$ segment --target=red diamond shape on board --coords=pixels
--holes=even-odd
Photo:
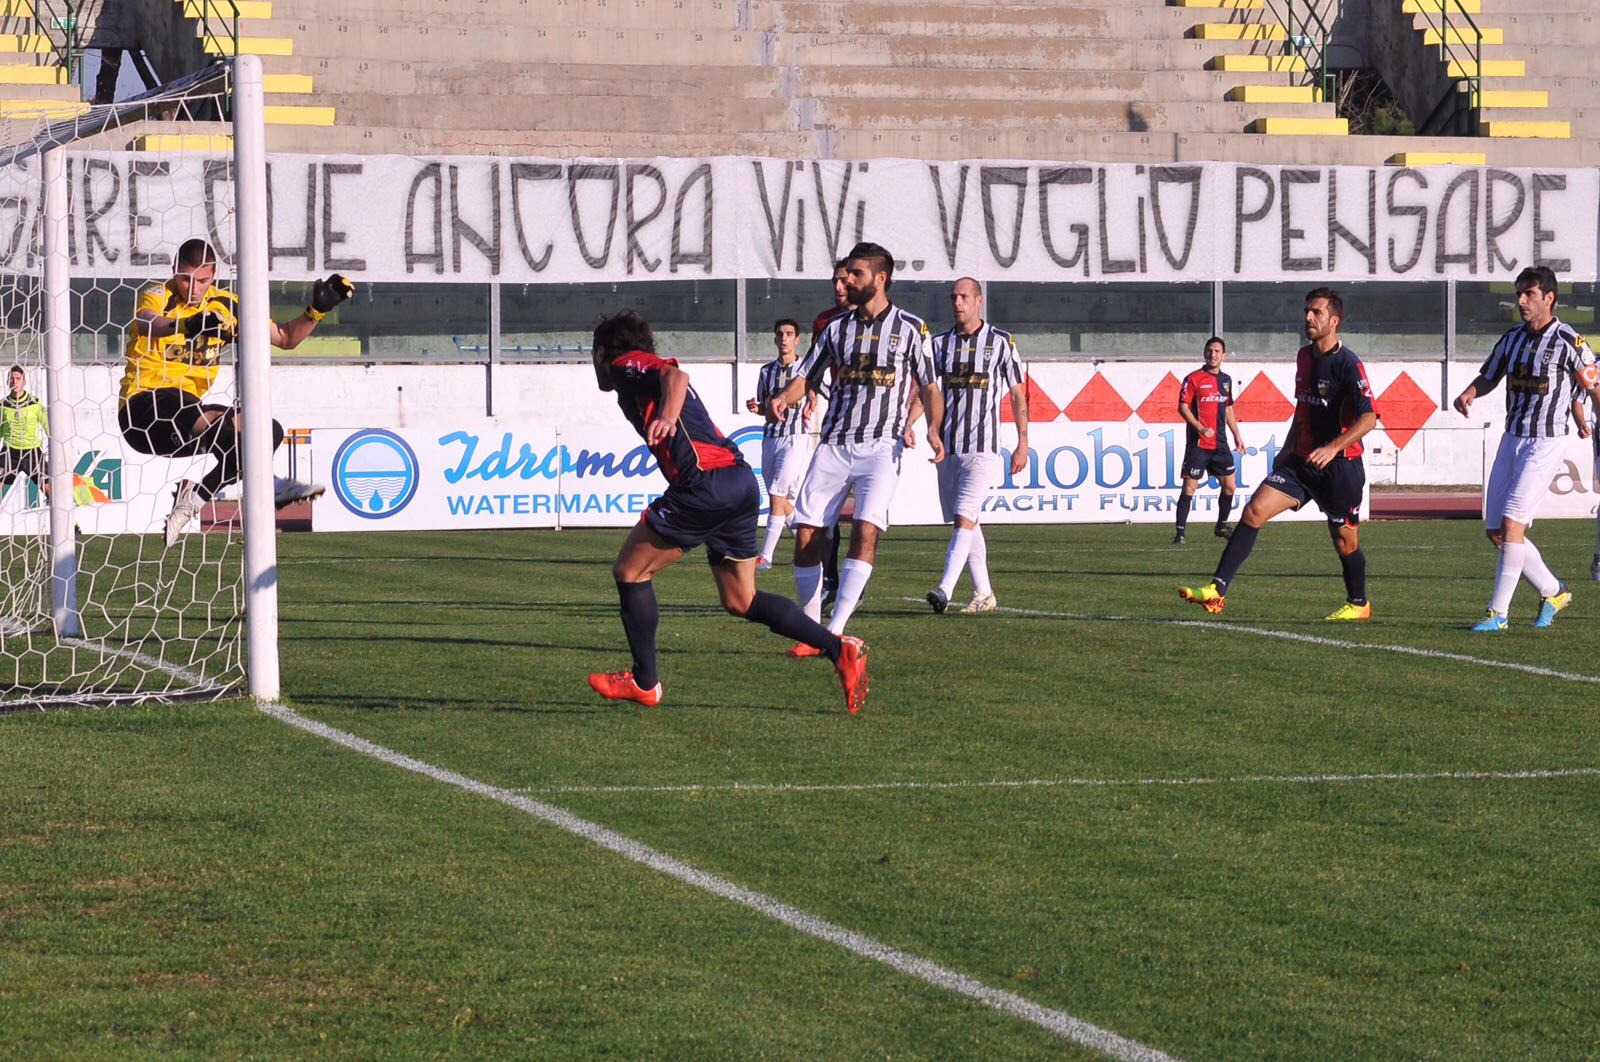
[[[1096,372],[1083,389],[1063,410],[1068,419],[1076,421],[1125,422],[1132,413],[1132,409],[1101,373]]]
[[[1239,394],[1234,403],[1235,417],[1241,421],[1282,423],[1288,420],[1294,411],[1294,406],[1270,380],[1265,374],[1261,373]]]
[[[1037,423],[1053,421],[1060,415],[1060,409],[1030,375],[1025,378],[1028,415],[1030,423]],[[1003,423],[1011,423],[1013,419],[1009,401],[1003,401],[1001,405],[1001,419]]]
[[[1398,449],[1403,449],[1438,408],[1436,402],[1403,370],[1375,402],[1382,426]]]
[[[1172,423],[1182,422],[1182,417],[1178,414],[1177,409],[1181,386],[1177,378],[1169,371],[1135,411],[1138,417],[1147,424]]]

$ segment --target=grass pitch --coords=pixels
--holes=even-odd
[[[582,676],[627,662],[608,567],[621,533],[292,536],[281,539],[285,692],[298,712],[421,760],[558,805],[709,872],[1176,1056],[1577,1055],[1600,1052],[1600,932],[1594,915],[1599,854],[1600,590],[1586,580],[1592,525],[1541,523],[1534,537],[1577,597],[1550,632],[1528,629],[1538,601],[1523,587],[1504,635],[1470,635],[1490,588],[1494,557],[1474,523],[1375,524],[1364,528],[1376,620],[1360,626],[1320,622],[1344,597],[1337,564],[1320,525],[1268,527],[1217,621],[1176,600],[1175,585],[1208,575],[1222,545],[1194,526],[1189,547],[1171,547],[1166,526],[987,529],[1001,614],[933,617],[921,600],[943,561],[942,531],[895,530],[851,629],[869,640],[874,694],[860,717],[847,717],[826,664],[785,660],[774,636],[722,614],[698,554],[661,577],[663,705],[647,710],[599,702]],[[1033,1055],[1081,1052],[1043,1030],[804,936],[498,805],[367,759],[235,704],[6,716],[0,726],[0,1051],[8,1055],[394,1053],[857,1056]],[[791,589],[782,565],[762,585]]]

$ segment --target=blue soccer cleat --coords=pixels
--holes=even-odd
[[[1534,622],[1533,626],[1538,629],[1548,628],[1552,626],[1557,613],[1569,606],[1572,599],[1572,595],[1569,589],[1564,583],[1559,583],[1557,593],[1542,599],[1540,610]]]
[[[1506,629],[1508,622],[1505,616],[1495,612],[1491,609],[1487,611],[1485,618],[1471,628],[1473,632],[1497,632]]]

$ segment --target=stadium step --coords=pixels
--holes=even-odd
[[[1116,101],[1069,103],[1017,101],[1007,103],[950,101],[833,99],[816,101],[815,120],[817,126],[851,130],[918,129],[930,132],[962,130],[1008,130],[1046,127],[1064,132],[1239,131],[1259,112],[1259,106],[1221,102],[1196,103]],[[1321,104],[1289,105],[1289,120],[1316,121],[1323,110]]]
[[[1216,56],[1206,61],[1205,69],[1232,73],[1255,72],[1305,72],[1307,68],[1304,58],[1297,56],[1267,55],[1245,54]]]
[[[232,153],[234,140],[227,134],[174,134],[146,134],[136,138],[129,146],[135,151],[162,152]]]
[[[11,120],[29,120],[70,118],[84,113],[90,109],[90,104],[81,101],[67,100],[49,100],[0,98],[0,119]]]
[[[1238,9],[1260,10],[1266,7],[1265,0],[1169,0],[1171,6],[1183,8]]]
[[[1460,79],[1474,77],[1481,71],[1482,77],[1522,77],[1526,71],[1526,62],[1521,59],[1485,59],[1481,65],[1475,60],[1459,60],[1451,59],[1446,64],[1447,77],[1451,79]]]
[[[1410,151],[1394,153],[1387,161],[1389,164],[1411,168],[1440,165],[1483,166],[1487,164],[1487,155],[1481,152],[1461,151]]]
[[[263,91],[267,94],[308,94],[313,92],[314,79],[311,75],[295,73],[263,73]]]
[[[1254,85],[1252,86],[1236,86],[1228,91],[1225,98],[1230,101],[1244,103],[1321,103],[1321,92],[1313,85]]]
[[[237,39],[207,34],[202,27],[197,33],[203,40],[204,51],[211,56],[233,56],[245,54],[264,56],[288,56],[294,53],[294,42],[291,38],[271,37],[254,37],[241,34]]]
[[[1479,43],[1488,46],[1500,45],[1504,43],[1504,31],[1497,27],[1482,27],[1477,31],[1467,28],[1450,27],[1447,33],[1432,25],[1422,30],[1422,39],[1425,46],[1438,46],[1446,42],[1454,46],[1464,46],[1469,48]]]
[[[251,20],[269,19],[273,17],[273,6],[270,0],[182,0],[181,9],[183,17],[191,19],[204,18],[230,20],[235,17]]]
[[[1471,101],[1472,106],[1486,108],[1517,109],[1545,109],[1549,107],[1549,93],[1545,90],[1524,89],[1520,90],[1494,89],[1486,89],[1474,95]],[[1463,83],[1457,88],[1460,93],[1471,93],[1471,83]]]
[[[1489,120],[1482,123],[1483,136],[1496,138],[1509,137],[1551,139],[1569,139],[1571,135],[1571,125],[1568,121],[1546,120]]]
[[[1482,8],[1480,0],[1402,0],[1401,12],[1406,14],[1421,13],[1437,15],[1447,11],[1452,15],[1462,13],[1476,15],[1480,13]]]
[[[1191,39],[1214,41],[1221,40],[1250,41],[1282,41],[1287,39],[1287,31],[1282,25],[1275,23],[1206,23],[1192,26],[1186,34]]]
[[[48,54],[53,50],[48,36],[32,34],[0,34],[0,53],[19,53]]]
[[[335,108],[331,106],[266,104],[264,108],[263,121],[269,125],[293,125],[332,126],[335,121]]]
[[[1346,136],[1349,131],[1347,119],[1340,117],[1274,117],[1257,118],[1249,124],[1246,132],[1269,135],[1316,136]]]
[[[988,8],[948,3],[930,3],[918,8],[884,8],[836,2],[784,2],[781,23],[783,33],[897,34],[940,35],[970,39],[974,37],[1005,37],[1023,39],[1042,37],[1088,37],[1166,40],[1178,28],[1193,24],[1194,14],[1178,8],[1134,4],[1121,8],[1084,9],[1010,6]]]
[[[657,131],[683,133],[709,129],[748,132],[784,132],[796,128],[790,102],[782,99],[709,99],[690,96],[650,97],[584,96],[559,91],[549,95],[521,95],[513,108],[497,96],[478,96],[468,101],[441,95],[382,97],[320,93],[317,99],[346,117],[354,115],[383,116],[383,125],[407,124],[435,133],[456,129],[483,129],[501,126],[507,131],[608,128],[623,132]]]
[[[67,71],[62,67],[54,65],[20,65],[0,62],[0,91],[11,92],[18,86],[67,86]]]
[[[1005,102],[1014,100],[1095,101],[1151,100],[1169,102],[1203,102],[1219,100],[1228,89],[1253,80],[1278,84],[1282,76],[1269,73],[1224,74],[1203,71],[1073,70],[962,70],[860,67],[807,69],[794,79],[794,95],[845,98],[979,100]]]

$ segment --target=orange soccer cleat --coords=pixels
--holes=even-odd
[[[785,652],[786,657],[797,659],[821,656],[823,651],[804,642],[797,642],[793,647]]]
[[[836,667],[846,698],[846,707],[851,714],[857,714],[866,701],[869,689],[869,678],[867,668],[867,648],[860,638],[845,635],[842,639],[842,649]]]
[[[635,681],[631,670],[624,670],[613,673],[593,673],[588,676],[588,682],[592,689],[607,699],[633,701],[646,706],[653,706],[661,703],[662,689],[659,682],[649,689],[643,689]]]

